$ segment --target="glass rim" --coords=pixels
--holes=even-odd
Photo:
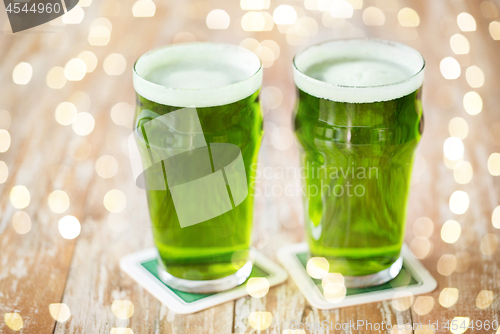
[[[194,100],[205,99],[200,103],[193,103],[191,104],[181,103],[175,106],[186,107],[203,107],[223,105],[238,101],[251,95],[257,91],[262,85],[263,67],[262,60],[253,52],[245,48],[235,44],[212,42],[195,42],[191,43],[185,43],[171,44],[153,49],[141,55],[134,63],[133,68],[134,90],[141,96],[156,103],[167,104],[172,103],[165,98],[149,98],[155,95],[163,94],[171,97],[174,102],[177,100],[173,95],[180,95],[184,96],[186,100],[190,99]],[[251,58],[255,61],[255,70],[243,79],[229,84],[216,87],[200,88],[184,88],[168,86],[156,83],[147,79],[139,73],[138,67],[142,62],[147,60],[147,57],[159,52],[168,52],[169,50],[180,49],[201,48],[205,46],[223,51],[224,49],[231,50],[237,54],[241,54]],[[218,95],[225,95],[220,91],[227,91],[227,97],[221,99],[220,103],[213,104],[206,102],[216,91]],[[144,93],[148,90],[152,90],[158,92],[158,94],[146,93],[144,97]],[[196,53],[196,57],[203,58],[203,53]],[[145,89],[138,89],[138,86],[145,86]],[[251,92],[247,93],[255,86],[257,88]],[[237,92],[243,90],[243,93],[238,94]],[[252,71],[254,66],[250,64]],[[237,95],[240,99],[234,99]]]
[[[398,86],[407,82],[421,74],[425,70],[426,64],[425,59],[420,52],[413,48],[402,43],[386,40],[374,38],[347,38],[343,39],[338,39],[326,41],[311,45],[297,52],[293,58],[292,64],[294,69],[311,81],[315,82],[318,84],[334,88],[353,89],[357,89],[378,88]],[[297,67],[296,61],[303,53],[313,48],[328,44],[333,44],[339,42],[347,42],[349,41],[370,42],[374,42],[401,48],[409,49],[417,53],[420,57],[422,61],[422,65],[418,71],[404,79],[393,83],[378,85],[360,86],[335,84],[313,78],[305,73]]]

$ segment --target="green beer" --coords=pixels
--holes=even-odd
[[[261,62],[256,55],[247,50],[231,45],[207,43],[196,43],[169,46],[152,51],[140,57],[134,68],[134,84],[137,94],[137,105],[135,121],[135,136],[143,164],[143,185],[146,189],[155,245],[159,252],[161,278],[172,287],[189,292],[210,292],[228,289],[242,283],[249,276],[252,266],[249,254],[251,242],[253,211],[253,195],[250,186],[254,176],[251,165],[256,163],[263,132],[259,96],[262,74]]]
[[[414,153],[423,131],[423,118],[421,100],[421,90],[425,62],[417,51],[400,44],[376,40],[339,40],[314,46],[299,53],[294,60],[294,77],[298,92],[294,123],[297,137],[303,149],[301,162],[305,171],[305,222],[310,253],[315,257],[325,257],[329,263],[329,271],[344,274],[346,287],[357,287],[381,284],[395,277],[402,266],[400,255],[405,229],[406,211]]]

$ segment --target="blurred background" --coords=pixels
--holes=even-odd
[[[13,35],[3,7],[0,13],[0,246],[0,332],[47,333],[83,332],[142,333],[150,332],[213,333],[283,332],[285,322],[297,318],[354,320],[364,317],[376,321],[430,321],[467,317],[474,320],[498,320],[500,269],[498,245],[500,234],[500,119],[499,106],[500,3],[494,1],[324,0],[159,1],[145,0],[81,0],[75,8],[52,22]],[[299,191],[286,195],[283,190],[292,183],[299,190],[301,181],[288,174],[276,175],[273,171],[299,166],[299,151],[293,134],[292,117],[295,95],[291,66],[293,55],[306,46],[330,39],[372,37],[402,42],[421,51],[427,62],[423,93],[425,131],[416,156],[408,214],[406,243],[438,281],[438,289],[427,296],[412,297],[407,307],[395,308],[388,302],[347,308],[335,313],[310,309],[292,282],[271,290],[264,299],[243,298],[191,316],[176,316],[120,271],[117,261],[126,254],[152,246],[145,192],[135,187],[128,161],[126,139],[131,130],[135,99],[132,83],[132,65],[138,57],[150,49],[172,43],[203,41],[234,43],[250,49],[262,59],[265,69],[261,97],[265,123],[265,136],[259,158],[261,194],[255,204],[254,246],[273,259],[279,246],[303,240],[302,202]],[[257,328],[247,321],[250,313],[271,313],[267,326]]]

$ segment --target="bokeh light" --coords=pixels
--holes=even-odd
[[[132,12],[134,17],[153,17],[155,14],[156,10],[156,6],[154,2],[150,0],[137,0],[132,7]]]
[[[425,237],[416,237],[411,241],[410,245],[410,249],[414,256],[418,259],[424,259],[429,256],[430,253],[432,249],[432,245],[430,241]]]
[[[57,107],[55,113],[55,118],[58,123],[64,126],[70,125],[71,124],[75,121],[77,113],[77,109],[73,103],[67,102],[61,102]]]
[[[420,22],[420,19],[418,14],[415,10],[411,8],[405,7],[398,12],[398,20],[400,25],[406,27],[415,27],[419,26]]]
[[[217,29],[219,30],[228,28],[230,24],[230,17],[228,13],[222,9],[214,9],[208,13],[206,20],[206,23],[209,29]]]
[[[322,286],[324,290],[329,284],[336,284],[342,287],[345,286],[345,280],[342,274],[338,273],[328,273],[322,277]]]
[[[458,62],[455,58],[451,57],[447,57],[443,59],[442,59],[440,63],[440,69],[441,73],[445,79],[450,80],[456,79],[460,76],[461,72],[460,64]]]
[[[13,228],[16,232],[17,233],[22,235],[28,233],[31,229],[32,224],[30,216],[25,212],[23,211],[19,211],[15,213],[14,213],[12,217],[12,226]]]
[[[62,17],[62,22],[65,24],[80,24],[83,20],[85,14],[82,8],[78,5],[76,5],[69,11],[65,13]]]
[[[323,295],[326,300],[331,303],[338,303],[345,299],[346,294],[347,290],[343,282],[334,282],[336,281],[329,283],[322,283],[323,289]]]
[[[452,160],[456,160],[461,159],[464,153],[464,147],[463,143],[459,138],[455,137],[450,137],[445,140],[443,147],[444,154],[447,159]]]
[[[283,94],[281,90],[277,87],[273,86],[267,86],[262,89],[260,97],[263,105],[264,112],[267,112],[269,110],[276,109],[280,107],[283,101]]]
[[[49,312],[52,318],[56,321],[61,323],[65,322],[70,318],[71,314],[71,312],[68,306],[64,303],[53,303],[49,304]]]
[[[379,8],[374,6],[369,6],[363,11],[362,18],[363,22],[368,26],[382,26],[385,22],[385,15],[383,11]]]
[[[130,328],[112,328],[110,332],[110,334],[134,334],[132,329]]]
[[[313,257],[307,261],[306,269],[309,275],[313,278],[317,279],[321,279],[328,273],[329,269],[329,263],[327,259],[323,257]]]
[[[492,303],[494,299],[494,295],[493,291],[489,290],[483,290],[478,293],[476,300],[476,304],[477,308],[482,309],[486,309],[491,306]]]
[[[98,60],[96,55],[93,52],[89,51],[82,51],[77,57],[77,58],[82,60],[85,64],[87,73],[93,72],[95,69],[97,65]]]
[[[487,233],[482,239],[480,245],[480,251],[485,255],[489,256],[494,254],[498,247],[498,240],[496,235],[492,233]]]
[[[116,53],[112,53],[106,57],[103,63],[103,67],[105,72],[109,75],[115,76],[120,75],[125,71],[126,67],[126,60],[123,55]]]
[[[354,8],[353,7],[348,1],[344,0],[333,0],[330,6],[330,15],[334,18],[342,18],[347,19],[352,17]]]
[[[127,202],[126,196],[120,190],[115,189],[108,191],[105,195],[103,201],[103,203],[105,207],[109,212],[118,213],[124,210],[126,206]]]
[[[132,128],[132,125],[135,112],[135,106],[129,104],[125,102],[119,102],[112,107],[110,113],[111,118],[115,124],[128,127],[128,128]]]
[[[467,138],[469,130],[468,128],[468,124],[466,120],[460,117],[454,117],[454,118],[450,120],[448,128],[449,132],[452,137],[456,137],[462,140],[466,138]]]
[[[470,91],[464,95],[463,101],[463,105],[466,112],[471,115],[475,115],[479,114],[482,110],[483,104],[481,96],[476,92],[472,91]]]
[[[95,165],[95,169],[98,175],[103,178],[107,179],[112,177],[115,176],[118,170],[118,163],[116,159],[112,156],[108,155],[103,155],[97,160]]]
[[[247,281],[246,285],[246,289],[249,295],[255,298],[262,298],[268,293],[270,285],[268,280],[264,277],[252,277]]]
[[[7,130],[3,129],[0,129],[0,153],[6,152],[10,147],[11,143],[11,138],[10,134]]]
[[[271,31],[274,26],[274,22],[272,17],[270,13],[266,12],[248,12],[242,17],[241,24],[243,31]]]
[[[53,89],[61,89],[66,84],[67,80],[64,73],[64,68],[59,66],[56,66],[51,68],[47,74],[46,78],[46,82],[47,86]]]
[[[419,217],[415,222],[412,230],[414,235],[418,237],[424,237],[428,238],[433,235],[434,228],[434,224],[432,220],[430,218],[426,217]]]
[[[111,309],[113,313],[117,318],[122,319],[128,319],[133,315],[134,311],[134,305],[131,301],[127,300],[114,300],[111,306]]]
[[[185,43],[194,42],[197,40],[195,36],[192,33],[184,31],[181,31],[175,35],[172,41],[172,43]]]
[[[240,6],[242,10],[259,10],[268,9],[270,6],[270,0],[240,0]]]
[[[248,319],[250,326],[254,329],[258,331],[263,331],[270,327],[273,319],[272,313],[268,312],[258,312],[254,311],[249,314]]]
[[[496,21],[494,21],[489,24],[489,30],[491,37],[495,40],[500,40],[500,22]]]
[[[414,296],[411,292],[407,291],[399,291],[394,294],[392,301],[392,307],[396,310],[402,312],[408,310],[413,304],[414,300]]]
[[[295,9],[291,6],[282,4],[283,5],[280,5],[274,10],[273,15],[273,19],[276,24],[281,25],[294,25],[297,20],[297,13]]]
[[[422,316],[430,313],[432,310],[434,306],[435,302],[433,297],[431,296],[421,296],[417,297],[413,305],[413,309],[418,315]]]
[[[60,235],[64,238],[69,240],[71,239],[75,239],[80,234],[81,230],[81,226],[79,221],[76,217],[69,215],[67,215],[60,219],[58,223],[58,228]]]
[[[437,269],[438,273],[444,276],[448,276],[452,274],[455,270],[457,265],[457,261],[455,256],[451,254],[443,254],[439,259],[437,265]]]
[[[78,81],[82,80],[87,72],[87,69],[85,63],[82,59],[77,58],[73,58],[67,62],[64,68],[64,74],[66,78],[70,81]]]
[[[111,22],[107,19],[101,17],[94,20],[90,26],[89,31],[88,37],[88,41],[90,45],[99,46],[103,46],[108,44],[110,39],[110,35],[112,30],[112,26]]]
[[[289,149],[294,144],[295,136],[293,132],[287,127],[283,127],[279,126],[275,129],[271,135],[271,142],[273,146],[274,147],[279,150],[283,151]]]
[[[452,324],[457,324],[457,326],[450,326],[450,331],[454,334],[461,334],[465,332],[466,332],[469,327],[470,322],[470,318],[466,317],[454,317],[451,323]]]
[[[5,313],[4,316],[4,321],[8,328],[9,328],[14,331],[18,331],[22,329],[23,327],[23,320],[20,314],[18,313]]]
[[[11,203],[15,208],[19,209],[23,209],[27,207],[29,205],[30,201],[30,193],[28,189],[24,186],[22,185],[17,185],[12,188],[10,194],[10,199]]]
[[[25,62],[21,62],[15,66],[13,71],[12,76],[14,83],[15,83],[19,85],[25,85],[29,83],[32,77],[33,71],[32,67],[29,63]]]
[[[7,165],[4,161],[0,161],[0,184],[1,184],[5,183],[8,178],[9,174],[9,170]]]
[[[457,23],[460,29],[461,30],[465,32],[470,31],[475,31],[476,29],[476,22],[474,18],[471,14],[465,12],[461,12],[457,17]]]
[[[81,7],[89,7],[91,5],[92,1],[93,0],[79,0],[78,5]]]
[[[468,194],[465,191],[457,190],[450,196],[449,205],[451,211],[456,214],[462,214],[466,212],[469,206],[470,202]]]
[[[456,182],[460,184],[466,184],[470,182],[473,176],[473,168],[471,164],[469,162],[465,161],[459,161],[453,170],[453,175]]]
[[[461,226],[457,221],[451,220],[447,220],[443,225],[441,229],[441,237],[444,242],[449,243],[455,243],[459,238],[461,234]]]
[[[85,136],[89,134],[93,131],[95,124],[95,123],[94,119],[92,115],[86,112],[81,112],[76,115],[75,119],[72,124],[72,128],[75,133],[81,136]]]
[[[440,293],[439,297],[439,301],[440,305],[446,308],[452,307],[458,300],[459,296],[459,292],[458,289],[454,288],[444,288]]]
[[[485,79],[483,71],[477,66],[473,65],[473,66],[468,67],[466,71],[466,79],[468,84],[473,88],[478,88],[483,86],[484,84]]]
[[[480,8],[482,15],[486,18],[492,19],[498,17],[498,10],[494,3],[490,1],[482,1],[480,7]]]
[[[488,160],[487,165],[489,173],[494,176],[499,176],[500,174],[500,153],[493,153],[489,156]]]
[[[453,35],[450,39],[450,46],[451,48],[454,53],[459,55],[464,54],[468,54],[470,51],[470,44],[468,40],[465,36],[462,35],[457,33]]]
[[[500,229],[500,206],[498,206],[493,210],[492,215],[492,224],[495,228]],[[1,176],[1,171],[0,174]]]
[[[61,190],[56,190],[52,192],[51,192],[48,197],[48,204],[51,211],[55,213],[63,213],[68,210],[70,205],[70,201],[69,197],[66,192],[65,192]]]

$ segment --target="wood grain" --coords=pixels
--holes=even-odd
[[[275,40],[280,47],[280,56],[271,67],[265,69],[264,86],[277,86],[283,94],[283,101],[277,109],[264,109],[267,134],[259,156],[260,168],[299,166],[299,150],[294,142],[289,149],[279,150],[272,143],[273,125],[291,130],[295,93],[290,67],[293,56],[304,45],[289,45],[286,34],[280,33],[276,27],[270,32],[243,32],[240,24],[243,14],[238,1],[157,1],[155,17],[134,18],[131,10],[134,0],[119,1],[119,13],[114,16],[112,0],[104,0],[84,9],[85,15],[81,24],[61,27],[46,25],[18,34],[0,33],[0,108],[10,111],[12,144],[0,157],[9,166],[9,178],[0,187],[0,314],[18,312],[25,323],[19,333],[109,333],[114,328],[130,328],[136,333],[258,333],[247,320],[252,312],[264,311],[272,314],[272,325],[261,333],[283,333],[292,322],[345,322],[361,320],[392,324],[445,322],[456,317],[468,317],[472,320],[500,320],[500,263],[498,250],[489,256],[480,252],[480,242],[488,232],[500,239],[500,233],[491,225],[491,213],[500,202],[500,179],[488,173],[487,160],[491,153],[500,151],[500,147],[491,142],[490,124],[500,121],[498,88],[500,84],[500,42],[492,39],[487,29],[493,18],[485,18],[479,8],[481,1],[376,1],[366,0],[363,7],[378,6],[385,10],[386,22],[382,27],[365,26],[360,9],[347,23],[325,28],[320,12],[305,11],[303,1],[287,1],[297,8],[299,16],[307,15],[315,19],[319,27],[318,34],[303,40],[307,45],[332,38],[367,36],[401,41],[420,50],[427,62],[424,90],[425,133],[418,149],[420,165],[416,169],[409,202],[406,242],[411,243],[415,237],[412,232],[416,219],[423,216],[431,218],[434,223],[434,232],[430,239],[434,249],[422,262],[438,281],[438,288],[428,295],[435,301],[429,314],[420,314],[413,308],[399,312],[387,301],[332,310],[318,310],[309,305],[291,280],[273,289],[262,299],[247,297],[190,315],[174,314],[119,269],[119,259],[124,255],[153,246],[145,193],[134,185],[127,158],[121,144],[131,130],[113,123],[110,117],[111,107],[119,102],[135,103],[131,79],[132,64],[144,51],[170,43],[179,32],[189,32],[198,40],[239,43],[246,38]],[[256,198],[255,212],[254,245],[275,261],[277,248],[303,240],[302,202],[299,196],[264,194]],[[79,91],[85,91],[91,99],[90,112],[96,120],[95,130],[86,137],[92,148],[90,156],[82,162],[72,159],[70,143],[79,137],[68,127],[63,127],[54,120],[55,107]],[[457,116],[465,118],[469,126],[464,158],[473,166],[474,176],[470,184],[460,185],[454,181],[453,172],[443,164],[443,143],[448,136],[448,120]],[[50,90],[45,81],[47,71],[54,66],[61,66],[84,50],[95,52],[99,65],[80,82],[68,82],[61,90]],[[32,231],[23,235],[16,234],[10,222],[16,210],[9,201],[10,188],[23,184],[30,190],[31,202],[25,210],[32,219]],[[114,26],[107,46],[90,46],[86,39],[93,19],[106,16]],[[406,41],[397,20],[398,10],[406,6],[416,9],[421,21],[416,39]],[[58,231],[58,220],[66,214],[77,216],[82,226],[81,234],[74,240],[63,240]],[[127,197],[126,211],[111,215],[103,206],[104,193],[112,189],[120,189]],[[454,273],[445,277],[438,272],[437,263],[443,254],[462,255],[466,253],[471,259],[466,269],[460,260]],[[224,8],[231,16],[230,30],[209,30],[204,20],[212,8]],[[48,194],[56,189],[66,190],[71,200],[70,209],[63,214],[52,214],[47,204]],[[105,153],[114,156],[119,164],[118,175],[104,180],[95,173],[95,161]],[[127,70],[119,76],[106,75],[102,62],[111,53],[121,53],[127,60]],[[449,210],[448,201],[454,190],[465,190],[470,198],[470,207],[464,215],[455,215]],[[444,80],[439,69],[439,61],[451,55],[462,65],[462,74],[457,80]],[[462,235],[456,243],[448,244],[441,240],[440,231],[444,221],[455,219],[462,225]],[[29,62],[35,71],[29,84],[22,86],[12,83],[12,69],[21,61]],[[483,98],[483,111],[476,116],[467,115],[462,104],[463,94],[476,90]],[[485,74],[485,86],[471,89],[465,79],[465,69],[473,64],[479,66]],[[449,45],[450,36],[457,33],[467,36],[471,46],[470,54],[454,55]],[[114,300],[131,300],[135,312],[129,320],[118,319],[110,309]],[[50,303],[66,303],[72,316],[64,323],[53,321],[48,308]],[[477,23],[477,31],[461,33],[455,17],[464,11],[473,15]],[[459,289],[459,300],[449,309],[440,305],[439,294],[447,287]],[[483,310],[476,306],[477,295],[483,290],[493,291],[494,297],[492,304]],[[259,187],[285,186],[298,181],[292,178],[268,179],[261,177]],[[58,173],[57,165],[66,165],[70,175]],[[12,332],[0,318],[0,333]],[[309,333],[336,333],[340,331],[316,329]],[[6,22],[5,12],[0,11],[0,27]],[[281,4],[273,1],[268,13]],[[441,327],[436,333],[450,332]],[[394,334],[398,331],[372,331]],[[474,330],[480,334],[493,331]]]

